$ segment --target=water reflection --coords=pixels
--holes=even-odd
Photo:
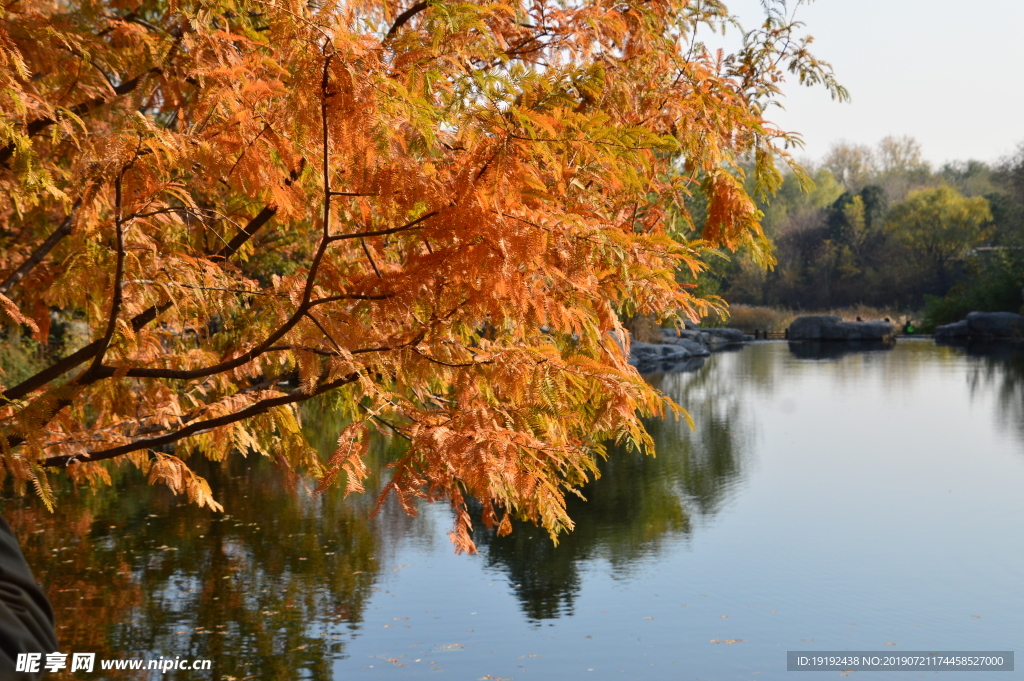
[[[646,423],[658,447],[656,457],[613,447],[607,460],[600,464],[601,476],[581,489],[586,501],[571,496],[567,501],[569,515],[577,522],[576,528],[553,545],[544,532],[524,523],[517,523],[511,536],[497,537],[493,531],[478,529],[473,537],[491,568],[507,573],[526,616],[534,623],[571,614],[586,570],[598,562],[608,563],[614,575],[627,577],[641,560],[656,558],[665,548],[690,535],[695,518],[711,516],[719,510],[741,477],[750,425],[742,423],[744,415],[734,387],[730,388],[729,362],[710,363],[695,372],[649,375],[650,382],[690,410],[697,429],[694,433],[684,421],[656,420]]]
[[[1012,342],[990,342],[983,343],[977,342],[952,346],[974,359],[968,373],[967,379],[972,399],[985,395],[992,394],[996,395],[997,415],[1000,426],[1018,432],[1018,439],[1024,442],[1024,344]]]
[[[95,652],[99,658],[178,656],[213,660],[211,672],[178,672],[183,679],[254,678],[332,679],[331,659],[343,655],[344,641],[359,624],[378,572],[378,541],[365,513],[337,495],[317,497],[285,490],[280,473],[265,461],[237,459],[232,468],[210,465],[200,471],[230,514],[216,514],[187,504],[162,488],[149,488],[139,476],[124,474],[113,487],[66,498],[54,516],[29,499],[6,502],[4,512],[22,542],[26,557],[54,603],[62,652]],[[173,670],[160,678],[178,678]]]
[[[832,360],[839,359],[848,355],[870,352],[882,352],[894,350],[896,341],[868,340],[857,341],[789,341],[788,346],[791,353],[799,359],[824,360]]]
[[[507,538],[477,531],[481,557],[452,556],[443,512],[412,519],[388,505],[376,522],[367,517],[374,497],[315,496],[289,487],[267,461],[250,459],[201,469],[230,516],[193,508],[124,468],[113,486],[95,493],[69,491],[54,516],[30,499],[4,501],[4,510],[57,609],[63,652],[96,652],[101,656],[209,658],[216,665],[211,672],[168,672],[167,679],[365,678],[367,665],[412,654],[413,644],[435,652],[461,643],[459,678],[519,676],[520,654],[546,644],[558,653],[530,659],[547,666],[543,678],[570,678],[552,659],[603,659],[617,670],[634,664],[634,677],[655,678],[647,667],[652,659],[673,659],[684,642],[742,638],[751,643],[703,652],[693,647],[691,677],[738,678],[750,668],[777,668],[777,651],[823,631],[835,649],[863,649],[917,631],[903,613],[937,622],[914,645],[933,645],[935,632],[961,638],[965,630],[933,593],[950,593],[978,643],[1020,629],[1016,580],[1017,546],[1004,537],[1020,535],[1019,461],[996,446],[991,414],[1024,437],[1024,358],[1015,352],[970,350],[971,357],[923,339],[901,341],[895,352],[866,352],[835,362],[804,362],[780,342],[757,344],[738,353],[716,354],[697,372],[650,375],[650,382],[691,411],[697,430],[674,420],[647,424],[658,444],[658,458],[617,450],[601,466],[603,476],[582,490],[588,501],[568,499],[578,529],[554,547],[542,531],[519,524]],[[580,642],[570,616],[584,593],[609,607],[607,638]],[[840,555],[843,542],[911,525],[918,543],[895,531],[884,551]],[[343,422],[315,405],[305,416],[322,451],[330,451]],[[706,606],[658,608],[658,601],[683,575],[695,594],[711,593]],[[834,548],[793,540],[793,527],[841,528]],[[822,457],[821,442],[844,430],[867,431],[884,447],[858,447],[851,437]],[[635,640],[629,618],[650,624],[642,646],[615,647],[607,640]],[[480,561],[509,579],[518,602],[511,605],[494,574],[474,575]],[[513,657],[507,673],[490,666],[497,636]],[[766,605],[738,617],[720,620],[728,600]],[[395,455],[395,445],[380,443],[371,449],[374,469],[381,470]],[[941,539],[952,531],[973,550],[943,552]],[[500,615],[487,633],[467,613],[486,610]],[[532,626],[546,625],[543,638],[500,609],[518,607]],[[411,616],[408,627],[391,626],[392,615]],[[891,546],[908,561],[887,561]],[[806,482],[830,475],[828,488]],[[616,577],[614,590],[596,575]],[[976,405],[964,395],[965,374]]]

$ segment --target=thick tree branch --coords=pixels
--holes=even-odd
[[[245,243],[260,229],[276,215],[277,210],[277,206],[269,205],[264,207],[261,211],[220,250],[210,258],[215,259],[225,260],[237,251]]]
[[[118,373],[128,378],[138,378],[188,380],[208,377],[234,369],[268,352],[292,349],[296,349],[334,356],[339,353],[319,350],[305,346],[290,344],[273,345],[267,342],[237,358],[206,367],[187,370],[145,367],[128,368],[109,366],[102,366],[92,373],[82,384],[87,385],[102,379],[111,377]],[[416,344],[420,340],[415,340],[410,342],[392,346],[378,346],[353,350],[348,354],[355,355],[376,352],[385,352]],[[275,341],[285,334],[283,326],[271,336]],[[295,325],[287,325],[288,331]]]
[[[96,340],[17,385],[5,390],[2,394],[2,402],[19,400],[35,390],[44,386],[58,377],[84,363],[94,357],[100,349],[100,340]],[[133,331],[138,331],[151,322],[160,314],[171,307],[173,303],[169,302],[158,306],[153,306],[133,317],[130,321]]]

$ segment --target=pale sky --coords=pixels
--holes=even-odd
[[[974,0],[970,4],[948,0],[820,0],[798,8],[797,18],[806,24],[804,31],[815,37],[811,52],[832,64],[838,80],[850,91],[851,103],[833,102],[823,88],[804,88],[794,82],[786,84],[785,110],[772,109],[768,118],[784,129],[802,133],[807,146],[796,156],[818,162],[834,142],[841,140],[874,147],[882,137],[909,135],[920,141],[925,158],[936,167],[947,161],[974,159],[993,162],[1012,153],[1024,140],[1024,3],[1019,0]],[[725,0],[731,12],[739,16],[745,28],[753,28],[761,13],[759,0]]]

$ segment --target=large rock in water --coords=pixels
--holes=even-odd
[[[686,350],[691,356],[698,357],[706,357],[710,355],[710,351],[705,344],[699,339],[683,337],[670,336],[666,333],[663,343],[666,344],[679,346]]]
[[[970,312],[965,319],[958,322],[940,326],[935,329],[935,340],[950,342],[983,341],[1000,341],[1011,340],[1024,341],[1024,318],[1020,314],[1009,312]]]
[[[896,335],[896,327],[890,323],[882,321],[852,322],[844,322],[839,316],[823,315],[810,315],[799,317],[793,321],[788,330],[790,340],[839,341],[852,341],[867,340],[871,341],[890,340],[894,339]]]
[[[967,315],[966,320],[970,337],[978,339],[1019,339],[1024,340],[1024,318],[1020,314],[1009,312],[971,312]]]
[[[695,348],[698,346],[703,347],[706,353],[744,344],[753,339],[740,330],[731,328],[692,328],[688,327],[680,330],[672,329],[665,329],[663,342],[680,345],[687,348],[692,352],[699,355]]]
[[[934,336],[938,340],[947,340],[951,341],[968,339],[970,335],[970,330],[966,319],[953,323],[939,326],[935,328]]]
[[[636,367],[640,373],[648,373],[674,371],[682,371],[692,367],[695,361],[701,362],[708,353],[703,351],[703,356],[691,353],[687,348],[674,344],[651,344],[635,341],[630,344],[630,352],[629,363]]]

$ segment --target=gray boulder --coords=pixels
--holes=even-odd
[[[965,320],[969,331],[968,336],[973,339],[1024,339],[1024,317],[1018,314],[1010,312],[970,312]]]
[[[824,315],[809,315],[800,317],[793,321],[789,328],[789,340],[839,341],[874,341],[895,339],[896,334],[896,327],[889,322],[879,321],[854,322],[844,321],[838,316]]]
[[[704,337],[706,342],[711,341],[721,343],[742,343],[747,340],[747,336],[740,329],[726,328],[713,328],[709,329],[703,329],[701,332]]]
[[[837,316],[817,315],[813,316],[801,316],[794,320],[789,327],[789,338],[793,340],[823,340],[831,333],[830,329],[842,322],[841,318]]]
[[[703,337],[700,329],[695,329],[685,328],[680,330],[672,329],[665,329],[663,333],[664,337],[664,342],[669,343],[673,343],[680,338],[703,344]]]
[[[713,328],[708,329],[687,327],[678,331],[674,329],[668,329],[664,331],[664,343],[680,344],[690,348],[696,347],[691,344],[697,344],[709,351],[715,351],[727,347],[741,344],[753,340],[750,336],[738,329],[726,328]],[[680,343],[680,339],[691,342],[689,343]]]
[[[697,339],[685,337],[681,337],[665,336],[664,343],[678,346],[684,348],[691,356],[698,357],[705,357],[710,355],[710,352],[698,335]]]
[[[646,373],[669,370],[673,365],[684,364],[695,357],[684,347],[673,344],[652,344],[633,341],[630,346],[630,354],[629,363],[634,366],[642,373]]]
[[[936,339],[952,340],[959,339],[966,339],[970,336],[970,332],[967,319],[957,322],[936,327],[934,335]]]

